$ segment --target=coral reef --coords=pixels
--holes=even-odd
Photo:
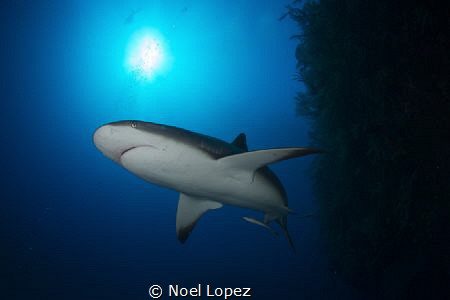
[[[450,21],[441,1],[374,1],[352,0],[343,1],[323,0],[318,1],[296,1],[288,7],[288,13],[299,25],[299,33],[292,37],[300,41],[296,51],[298,73],[295,78],[305,85],[306,91],[297,94],[298,113],[312,120],[311,138],[316,145],[326,151],[313,165],[317,198],[320,206],[320,218],[323,232],[327,239],[333,271],[356,286],[372,291],[385,299],[416,299],[447,297],[450,279],[450,198],[450,76],[450,36],[448,32]]]

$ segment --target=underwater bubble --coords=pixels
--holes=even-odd
[[[136,75],[138,78],[150,80],[163,70],[166,63],[166,55],[164,47],[164,43],[161,35],[154,31],[148,29],[144,29],[133,35],[130,41],[127,52],[126,65],[129,71]]]

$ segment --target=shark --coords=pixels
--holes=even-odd
[[[295,250],[293,242],[287,227],[287,216],[295,212],[288,207],[287,194],[279,179],[267,165],[288,159],[321,152],[319,149],[303,147],[278,148],[249,151],[247,146],[246,135],[242,132],[230,143],[213,137],[173,126],[135,120],[123,120],[109,123],[99,127],[93,134],[93,141],[97,149],[110,159],[145,181],[180,192],[176,215],[176,233],[181,244],[186,241],[200,218],[208,211],[219,209],[224,205],[230,205],[262,212],[265,217],[261,220],[249,217],[242,217],[248,222],[259,225],[274,233],[276,232],[268,224],[277,222],[291,246]]]

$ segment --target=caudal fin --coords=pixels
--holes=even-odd
[[[277,221],[283,232],[285,236],[289,243],[290,247],[295,254],[296,252],[296,248],[293,241],[291,236],[289,233],[287,226],[287,218],[288,217],[284,216],[277,220]]]

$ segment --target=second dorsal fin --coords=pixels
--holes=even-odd
[[[249,151],[248,150],[246,139],[246,135],[244,133],[240,133],[234,140],[232,143],[234,145],[245,151]]]

